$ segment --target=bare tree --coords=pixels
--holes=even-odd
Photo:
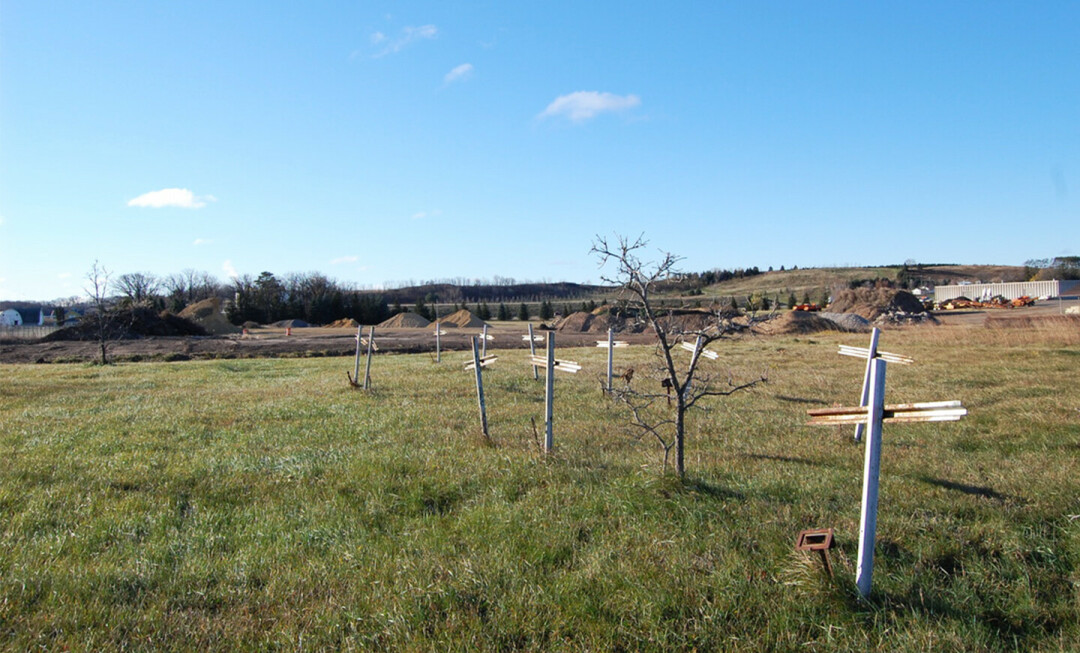
[[[628,381],[624,388],[613,390],[613,395],[631,410],[631,423],[639,431],[639,437],[654,437],[664,450],[664,468],[668,466],[671,450],[675,450],[675,470],[680,477],[685,476],[685,459],[686,413],[704,398],[727,396],[767,381],[765,374],[748,381],[737,382],[729,374],[722,385],[714,374],[699,369],[703,351],[709,344],[729,337],[748,328],[750,323],[736,324],[729,313],[713,308],[709,325],[699,329],[685,329],[666,311],[658,309],[654,294],[657,284],[675,275],[679,257],[662,251],[660,261],[642,262],[638,254],[647,244],[642,235],[633,240],[618,235],[614,243],[603,237],[596,236],[590,253],[597,255],[602,266],[610,261],[615,263],[617,269],[613,277],[602,277],[603,282],[619,286],[629,297],[628,308],[636,311],[657,337],[658,373],[664,392],[633,389]],[[689,362],[684,364],[673,354],[674,350],[684,348],[684,343],[692,345]]]
[[[107,365],[108,334],[109,318],[107,302],[107,293],[111,273],[96,260],[86,275],[87,284],[84,288],[95,308],[96,312],[95,318],[96,335],[99,345],[102,365]]]
[[[131,303],[137,304],[150,299],[158,293],[160,286],[156,277],[147,271],[121,274],[113,284],[114,290],[123,296]]]

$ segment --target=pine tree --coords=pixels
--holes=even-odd
[[[548,320],[552,319],[554,315],[554,311],[550,301],[546,300],[541,301],[539,316],[541,320]]]
[[[497,319],[500,321],[509,321],[511,318],[510,311],[503,302],[500,302],[498,306],[497,313]]]
[[[518,315],[518,319],[522,321],[527,321],[530,319],[530,315],[528,307],[523,301],[520,305]]]

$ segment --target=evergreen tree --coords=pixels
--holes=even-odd
[[[527,321],[530,319],[530,315],[528,307],[523,301],[520,305],[518,315],[518,319],[522,321]]]
[[[796,297],[792,291],[789,295],[787,303],[788,303],[788,308],[793,308],[797,303]]]
[[[554,315],[554,311],[550,301],[546,300],[542,300],[540,307],[539,316],[541,320],[548,320],[552,319]]]
[[[508,321],[512,318],[509,310],[503,302],[500,302],[498,306],[497,313],[497,319],[500,321]]]

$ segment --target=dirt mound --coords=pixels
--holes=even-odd
[[[811,312],[797,311],[790,311],[779,314],[772,319],[754,326],[754,330],[760,333],[768,335],[803,334],[834,330],[844,330],[836,323]]]
[[[575,332],[589,332],[591,326],[595,319],[594,314],[587,312],[576,312],[567,316],[556,322],[555,327],[556,331]]]
[[[105,338],[109,340],[137,339],[149,336],[207,336],[207,332],[201,325],[166,311],[159,313],[148,307],[140,306],[108,311],[104,318],[104,326]],[[99,316],[95,314],[82,316],[77,324],[55,331],[41,340],[48,342],[63,341],[91,341],[99,339]]]
[[[306,328],[310,327],[310,324],[303,320],[299,319],[289,319],[275,322],[270,325],[271,326],[279,328]]]
[[[461,309],[453,314],[440,318],[440,325],[449,327],[470,328],[483,328],[486,323],[470,311],[466,309]]]
[[[179,317],[189,320],[203,327],[208,333],[216,335],[226,335],[240,332],[241,328],[230,323],[222,311],[222,303],[220,298],[214,297],[187,306],[179,313]]]
[[[836,324],[839,330],[849,332],[867,332],[871,329],[870,323],[866,318],[854,313],[818,312],[817,315]]]
[[[263,328],[261,324],[253,321],[245,321],[242,325],[243,328],[248,329],[259,329]]]
[[[427,319],[414,312],[399,313],[379,324],[377,326],[381,328],[422,328],[426,327],[431,323]]]
[[[918,314],[926,312],[923,304],[913,295],[907,291],[888,288],[855,288],[841,291],[828,307],[830,312],[841,313],[855,313],[873,322],[883,315],[890,314]]]
[[[359,326],[358,322],[350,318],[343,318],[326,325],[326,326],[330,328],[355,328]]]

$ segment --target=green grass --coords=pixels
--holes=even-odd
[[[347,387],[351,359],[228,360],[163,364],[4,366],[0,400],[0,638],[4,649],[263,650],[969,650],[1074,650],[1080,646],[1080,462],[1080,407],[1075,338],[1067,333],[1020,342],[1013,334],[941,328],[885,332],[881,348],[914,356],[917,365],[888,368],[888,402],[961,399],[971,412],[961,423],[886,426],[874,593],[865,603],[853,591],[863,456],[849,431],[805,426],[807,408],[856,400],[863,365],[836,355],[836,343],[864,344],[865,336],[832,334],[739,341],[724,346],[715,370],[749,377],[767,369],[769,385],[720,401],[691,416],[685,483],[663,474],[658,447],[629,437],[624,413],[598,392],[604,353],[597,349],[561,350],[559,356],[584,363],[581,374],[557,378],[555,456],[538,454],[531,419],[542,429],[543,393],[520,351],[504,351],[484,376],[494,447],[480,438],[473,375],[461,369],[464,353],[445,354],[441,366],[424,356],[378,356],[373,362],[374,389],[367,393]],[[792,550],[799,529],[836,527],[835,580],[826,579],[817,560]],[[634,364],[642,384],[652,349],[617,350],[618,367]]]

